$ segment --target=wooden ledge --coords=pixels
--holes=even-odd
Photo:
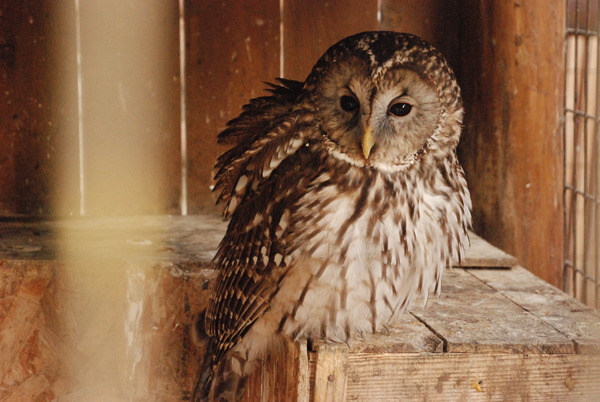
[[[209,263],[225,229],[225,223],[214,216],[122,218],[58,221],[5,221],[0,223],[0,400],[33,400],[40,398],[72,397],[81,400],[112,389],[109,399],[177,401],[186,399],[203,352],[204,341],[195,334],[196,315],[205,308],[208,292],[216,274]],[[446,271],[440,297],[431,297],[426,307],[416,306],[389,329],[389,333],[368,335],[364,341],[346,345],[289,345],[284,356],[271,356],[250,381],[247,400],[284,400],[288,401],[524,399],[529,400],[600,400],[600,315],[517,265],[513,258],[472,235],[472,245],[463,264],[473,268],[454,268]],[[70,254],[71,262],[57,259],[75,238],[84,252]]]

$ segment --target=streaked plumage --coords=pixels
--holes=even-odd
[[[450,67],[439,52],[415,35],[387,32],[366,32],[349,37],[332,46],[319,60],[304,83],[282,79],[270,89],[272,95],[252,100],[219,136],[219,142],[234,145],[217,160],[214,189],[227,217],[232,217],[215,259],[220,272],[206,315],[205,326],[210,342],[202,373],[197,378],[194,400],[236,400],[242,393],[245,379],[259,359],[279,337],[322,339],[333,342],[348,342],[367,332],[378,331],[406,309],[417,295],[439,291],[443,268],[460,259],[470,223],[470,200],[464,176],[455,154],[460,135],[463,113],[460,91]]]

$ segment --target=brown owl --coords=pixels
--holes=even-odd
[[[220,271],[205,317],[205,327],[210,339],[204,364],[195,384],[192,400],[237,400],[242,395],[246,377],[280,337],[318,339],[333,342],[350,342],[363,334],[381,330],[411,304],[415,296],[439,291],[444,268],[461,259],[471,218],[469,193],[455,151],[460,136],[463,111],[459,87],[446,59],[432,46],[415,35],[391,32],[366,32],[347,37],[327,50],[304,82],[282,79],[270,89],[271,95],[253,99],[218,137],[220,143],[234,145],[217,160],[214,189],[230,222],[214,261]]]

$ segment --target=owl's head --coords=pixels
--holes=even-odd
[[[401,169],[411,165],[423,155],[430,152],[444,158],[445,153],[454,151],[459,139],[463,113],[460,91],[453,73],[443,56],[427,42],[413,35],[393,32],[366,32],[351,36],[332,46],[319,60],[308,77],[304,86],[305,100],[311,105],[325,140],[334,155],[359,166],[371,166],[392,169]]]

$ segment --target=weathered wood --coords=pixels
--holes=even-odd
[[[497,268],[510,268],[516,266],[517,262],[516,258],[510,255],[487,242],[473,232],[469,232],[469,245],[466,247],[464,259],[456,266],[467,268],[488,268],[492,267]]]
[[[463,92],[466,110],[464,135],[459,149],[459,155],[465,168],[474,206],[474,230],[491,242],[511,254],[538,276],[556,286],[560,286],[563,266],[563,124],[562,120],[564,87],[565,0],[499,1],[469,0],[461,3],[458,42],[460,43],[457,73]]]
[[[52,68],[52,49],[49,37],[50,26],[56,17],[52,11],[51,2],[31,0],[16,2],[8,0],[1,0],[0,5],[0,171],[0,215],[29,214],[46,214],[50,212],[49,187],[59,183],[52,175],[54,161],[57,156],[56,145],[59,134],[56,121],[52,119],[53,109],[51,90],[52,86],[48,79]]]
[[[308,370],[307,362],[300,361],[307,358],[306,345],[302,346],[291,341],[283,340],[275,349],[274,353],[266,357],[255,372],[250,377],[242,401],[247,402],[259,401],[264,402],[278,401],[301,402],[303,397],[299,395],[301,374],[305,374]]]
[[[455,353],[535,353],[550,354],[575,353],[574,346],[570,339],[537,317],[529,313],[490,287],[480,285],[476,279],[459,269],[446,270],[441,296],[430,298],[426,308],[415,307],[410,311],[444,340],[444,351]]]
[[[300,340],[298,344],[299,359],[297,385],[298,383],[297,396],[297,402],[310,402],[310,398],[311,386],[310,388],[311,372],[309,362],[309,354],[307,342],[306,340]]]
[[[348,349],[345,345],[319,343],[314,345],[317,354],[313,397],[314,402],[333,402],[346,400],[346,393]]]
[[[227,222],[213,215],[205,214],[185,217],[173,216],[98,218],[49,221],[12,219],[0,219],[0,257],[10,259],[42,260],[56,258],[62,244],[70,238],[81,238],[83,233],[92,230],[94,235],[86,238],[86,257],[101,255],[105,249],[122,250],[130,257],[143,258],[156,258],[156,254],[149,253],[153,245],[163,244],[158,258],[179,261],[210,261],[214,255],[216,247],[226,230]],[[477,235],[470,231],[471,245],[466,248],[464,260],[457,266],[464,267],[488,267],[505,268],[515,266],[516,262],[514,258],[483,240]],[[66,237],[59,239],[52,236],[55,231],[61,231]]]
[[[31,264],[25,272],[12,272],[10,264],[0,263],[1,276],[4,281],[10,283],[17,279],[19,286],[12,292],[5,292],[11,288],[5,288],[0,295],[3,307],[0,323],[0,381],[7,372],[20,351],[31,335],[41,309],[40,300],[44,295],[52,274],[50,267],[46,264]]]
[[[577,401],[600,400],[600,365],[595,357],[569,354],[548,355],[544,354],[450,353],[448,354],[391,354],[371,355],[361,354],[348,356],[348,375],[346,395],[347,400],[364,401],[465,401],[515,400],[526,401],[555,401],[562,400]]]
[[[227,225],[221,218],[210,214],[186,217],[176,216],[120,217],[77,219],[68,219],[52,221],[26,221],[10,219],[0,220],[0,259],[13,260],[49,260],[56,259],[67,243],[73,240],[82,241],[85,251],[81,257],[86,259],[105,258],[109,249],[113,258],[125,257],[135,260],[157,260],[176,263],[191,263],[195,265],[208,262],[213,258],[218,244],[223,236]]]
[[[364,31],[374,30],[378,29],[377,12],[377,0],[369,0],[358,2],[351,2],[338,0],[323,2],[311,2],[309,6],[304,0],[285,0],[283,4],[282,14],[283,32],[283,77],[303,81],[320,56],[332,45],[347,36]]]
[[[96,395],[126,395],[134,400],[176,401],[187,398],[204,352],[205,339],[196,330],[196,319],[206,306],[208,295],[217,273],[208,267],[226,223],[213,216],[186,217],[105,218],[46,222],[3,222],[0,226],[0,385],[0,397],[34,399],[41,395],[80,399]],[[600,351],[599,315],[520,267],[509,269],[448,269],[444,275],[441,296],[431,296],[426,308],[416,307],[402,316],[384,333],[368,335],[348,345],[313,345],[313,350],[287,343],[261,365],[249,381],[246,399],[298,401],[321,400],[356,400],[415,399],[495,399],[503,393],[553,399],[597,397],[597,387],[593,381],[599,373],[590,354]],[[39,260],[63,249],[72,239],[83,240],[83,253],[71,255],[69,271],[62,262]],[[19,339],[11,338],[4,325],[14,325]],[[35,297],[15,296],[24,289],[36,290]],[[66,233],[60,241],[52,236],[58,231]],[[506,388],[518,377],[514,392]],[[107,370],[102,367],[119,367],[119,371]],[[542,380],[547,382],[545,389],[539,389]]]
[[[600,353],[600,313],[564,293],[558,289],[536,277],[532,273],[521,267],[516,267],[508,275],[492,270],[472,270],[466,271],[481,280],[520,306],[528,312],[536,316],[570,338],[575,344],[577,353]]]
[[[238,115],[243,105],[252,97],[264,95],[265,81],[273,81],[279,74],[279,46],[280,16],[278,0],[241,2],[237,1],[189,1],[185,1],[186,34],[186,81],[189,175],[189,196],[188,201],[191,214],[203,210],[215,211],[213,199],[210,193],[211,173],[216,157],[226,149],[216,144],[216,136],[228,120]]]
[[[453,68],[457,68],[459,64],[457,58],[460,44],[455,40],[461,12],[464,12],[464,4],[457,0],[422,0],[418,1],[406,0],[381,0],[381,7],[381,29],[412,33],[420,36],[431,43],[443,53]]]
[[[381,333],[370,334],[366,334],[364,338],[351,343],[349,349],[351,353],[418,353],[439,352],[443,352],[443,340],[434,333],[420,321],[410,314],[403,314],[395,320],[393,324],[385,331]]]

